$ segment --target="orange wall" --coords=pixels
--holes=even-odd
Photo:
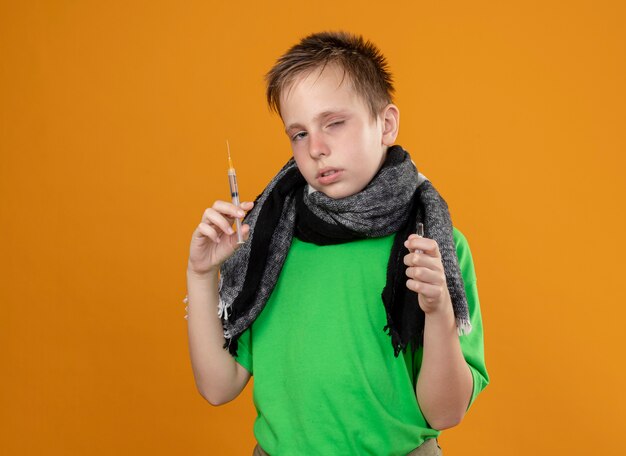
[[[306,33],[339,28],[364,34],[383,49],[396,76],[402,144],[448,202],[454,223],[466,234],[474,254],[484,321],[487,364],[492,380],[459,427],[444,431],[440,441],[446,455],[624,455],[625,396],[623,259],[624,193],[626,39],[623,1],[459,1],[333,2],[276,2],[269,6],[243,2],[110,1],[0,2],[0,232],[2,285],[0,289],[0,453],[14,455],[205,454],[249,454],[253,444],[252,425],[255,414],[249,386],[238,400],[214,409],[195,390],[188,354],[184,306],[186,261],[191,234],[212,200],[228,198],[225,140],[229,139],[243,197],[252,200],[291,154],[279,120],[266,110],[262,77],[278,56]]]

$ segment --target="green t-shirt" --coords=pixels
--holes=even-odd
[[[254,424],[254,434],[262,448],[273,456],[292,455],[376,454],[405,455],[429,438],[437,437],[441,432],[430,427],[421,412],[415,393],[415,385],[423,353],[423,346],[412,357],[410,348],[398,357],[394,357],[390,337],[383,329],[387,322],[381,293],[385,285],[388,259],[395,234],[386,237],[354,241],[337,245],[319,246],[294,238],[277,283],[264,309],[251,326],[240,336],[237,361],[254,376],[253,399],[258,414]],[[461,348],[473,375],[473,390],[470,405],[489,382],[484,359],[482,323],[472,257],[466,238],[454,227],[454,241],[467,296],[472,332],[460,337]]]

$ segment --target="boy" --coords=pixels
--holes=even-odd
[[[188,268],[188,325],[191,361],[198,391],[214,406],[233,400],[255,374],[254,400],[258,415],[254,425],[255,455],[441,455],[437,439],[440,430],[456,426],[489,380],[484,361],[482,324],[471,253],[464,235],[452,225],[445,200],[415,167],[407,152],[395,143],[399,126],[399,109],[392,101],[393,85],[385,60],[373,43],[342,32],[311,34],[283,55],[267,75],[269,104],[281,117],[294,155],[253,203],[245,202],[240,207],[218,200],[206,211],[192,238]],[[235,217],[242,218],[249,211],[242,226],[245,243],[239,248],[231,226]],[[425,227],[425,238],[415,235],[419,222]]]

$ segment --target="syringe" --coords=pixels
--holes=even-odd
[[[228,174],[229,184],[233,206],[234,204],[238,209],[240,204],[238,189],[236,174],[235,170],[232,163],[230,152],[229,143],[227,139],[228,161],[229,165]],[[236,224],[236,230],[237,234],[238,244],[243,244],[244,242],[241,231],[241,221],[239,218],[235,218]]]

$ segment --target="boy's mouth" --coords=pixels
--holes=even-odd
[[[321,184],[325,185],[329,184],[338,180],[344,170],[333,168],[324,168],[318,172],[317,179]]]

